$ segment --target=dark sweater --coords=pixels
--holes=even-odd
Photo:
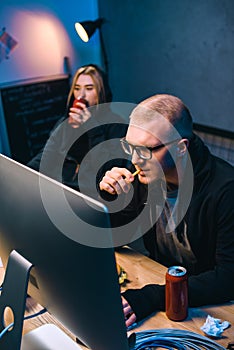
[[[27,165],[35,170],[39,171],[63,183],[68,186],[88,195],[94,198],[98,198],[97,185],[105,172],[116,163],[119,166],[125,166],[129,163],[121,149],[119,139],[126,135],[127,123],[117,115],[110,110],[103,107],[100,111],[105,112],[100,115],[93,113],[90,119],[78,128],[72,128],[68,123],[68,118],[62,118],[56,125],[52,131],[50,137],[45,146]]]
[[[192,162],[194,174],[194,184],[192,196],[188,209],[183,220],[187,226],[187,233],[192,252],[195,257],[195,262],[185,264],[189,275],[188,282],[189,287],[188,291],[189,303],[190,307],[200,306],[210,304],[216,304],[226,302],[234,299],[234,168],[226,162],[212,155],[200,139],[200,138],[194,135],[189,147],[189,151]],[[158,310],[165,310],[165,285],[161,285],[149,284],[142,288],[134,290],[130,289],[122,294],[130,304],[136,315],[138,321]],[[161,261],[160,254],[155,255],[155,233],[155,226],[151,230],[144,235],[144,242],[150,253],[150,257],[167,266],[172,264],[177,266],[178,262],[173,256],[168,256],[168,264],[165,258]],[[136,180],[135,188],[137,188],[133,202],[138,209],[144,198],[139,196],[141,184]]]

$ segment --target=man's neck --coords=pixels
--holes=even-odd
[[[166,185],[168,191],[171,192],[178,190],[178,185],[176,184],[167,182]]]

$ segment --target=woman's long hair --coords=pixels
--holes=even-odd
[[[74,99],[74,94],[73,94],[76,83],[78,78],[81,74],[88,75],[90,76],[94,84],[98,97],[98,104],[107,103],[112,101],[112,94],[108,81],[106,74],[101,68],[94,64],[89,64],[80,67],[75,74],[73,78],[69,94],[68,93],[67,106],[67,111],[72,106]]]

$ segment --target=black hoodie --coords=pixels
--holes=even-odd
[[[98,197],[97,185],[105,172],[114,165],[125,166],[129,164],[124,153],[121,148],[119,138],[125,136],[128,124],[118,115],[112,112],[108,104],[99,105],[100,112],[98,113],[95,106],[88,108],[92,114],[91,118],[78,128],[72,128],[68,123],[68,119],[64,117],[60,119],[53,129],[49,138],[44,148],[32,159],[28,162],[27,166],[61,182],[70,187],[94,198]]]
[[[212,155],[198,136],[194,135],[189,147],[189,151],[193,166],[194,180],[194,184],[192,196],[188,209],[183,219],[187,226],[188,239],[193,253],[196,259],[196,263],[186,266],[189,275],[188,282],[189,287],[188,291],[189,303],[190,307],[200,306],[210,304],[216,304],[234,300],[234,168],[226,162]],[[165,285],[161,285],[149,284],[140,289],[130,289],[123,293],[123,295],[131,306],[136,316],[138,321],[158,310],[165,311]],[[150,235],[149,231],[144,237],[145,244],[148,248],[152,247],[152,231],[155,235],[155,228],[153,228]],[[150,257],[167,266],[169,265],[159,260],[153,256],[153,248]],[[174,258],[170,256],[167,260],[171,262]],[[136,199],[136,203],[140,201],[140,198]],[[174,264],[179,264],[175,259]],[[137,186],[141,186],[138,182]]]

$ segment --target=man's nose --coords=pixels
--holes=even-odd
[[[134,148],[132,155],[132,163],[135,164],[142,164],[144,161],[142,158],[141,159]]]

